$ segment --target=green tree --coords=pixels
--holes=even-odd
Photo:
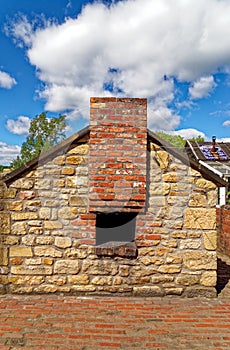
[[[188,140],[191,141],[195,141],[199,143],[200,143],[204,142],[204,138],[203,137],[199,135],[199,137],[198,135],[195,139],[194,137]]]
[[[179,135],[173,135],[162,132],[156,132],[157,135],[163,139],[167,141],[176,147],[180,149],[183,149],[186,143],[186,140],[182,137]],[[199,143],[200,142],[204,142],[204,138],[201,136],[197,136],[199,137],[189,139],[189,141],[195,141]]]
[[[183,149],[185,145],[186,141],[179,135],[173,135],[162,132],[156,132],[157,135],[163,139],[167,141],[176,147],[180,149]]]
[[[1,165],[0,166],[0,173],[4,171],[5,169],[9,169],[9,166]]]
[[[20,155],[16,159],[11,162],[11,167],[15,169],[29,161],[37,156],[42,152],[47,150],[65,138],[66,116],[60,116],[56,118],[47,118],[46,113],[44,112],[31,120],[29,132],[25,142],[22,145]]]

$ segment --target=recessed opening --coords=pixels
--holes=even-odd
[[[96,244],[99,245],[104,244],[111,241],[116,242],[133,242],[135,239],[136,219],[137,213],[133,213],[129,212],[125,213],[121,212],[114,212],[110,213],[98,213],[96,216]]]

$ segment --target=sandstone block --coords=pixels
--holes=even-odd
[[[40,276],[10,276],[8,281],[14,285],[38,285],[44,282],[44,277]]]
[[[146,247],[148,248],[140,248],[138,251],[138,255],[141,256],[149,255],[150,256],[154,256],[155,254],[155,248],[151,247]]]
[[[186,208],[184,212],[184,226],[185,228],[207,230],[210,229],[210,230],[215,229],[216,225],[216,211],[215,209],[211,209],[199,208],[198,209],[192,208]]]
[[[96,287],[93,285],[73,285],[75,286],[71,286],[71,291],[76,292],[92,292],[96,290]]]
[[[88,254],[87,252],[87,248],[82,248],[78,249],[72,248],[70,248],[65,251],[65,257],[72,258],[77,258],[82,259],[86,258]]]
[[[217,203],[217,191],[216,189],[211,191],[210,190],[207,194],[208,198],[208,205],[211,207],[216,207]]]
[[[69,260],[65,259],[64,261],[63,259],[55,262],[54,267],[54,273],[59,274],[76,274],[78,273],[80,269],[79,264],[77,260]]]
[[[40,190],[43,189],[41,190],[46,189],[50,189],[51,187],[51,180],[49,179],[37,179],[35,185],[36,188]]]
[[[76,275],[72,275],[68,276],[68,280],[70,284],[82,285],[86,285],[89,284],[89,276],[86,274],[80,274]]]
[[[203,235],[204,245],[205,249],[210,250],[216,250],[217,248],[217,235],[216,231],[213,231],[209,232],[204,232]]]
[[[10,189],[6,189],[5,192],[4,198],[9,199],[13,199],[15,198],[17,193],[17,189],[16,189],[8,188]]]
[[[164,182],[175,183],[180,181],[180,177],[178,173],[176,172],[169,172],[167,173],[162,175]]]
[[[87,199],[81,196],[79,196],[73,195],[75,196],[70,196],[70,206],[81,207],[85,207],[87,203]]]
[[[216,185],[212,182],[203,178],[198,178],[200,179],[197,179],[196,185],[198,188],[205,189],[215,189],[216,187]]]
[[[190,193],[189,202],[189,206],[192,207],[206,207],[206,197],[203,195],[199,193],[192,193],[191,195]]]
[[[185,239],[187,235],[187,231],[183,230],[178,230],[180,231],[174,231],[171,233],[171,237],[177,239]]]
[[[66,248],[71,247],[72,243],[72,242],[71,238],[67,237],[56,237],[55,240],[55,246],[57,246],[59,248]]]
[[[39,216],[41,219],[48,220],[51,218],[51,208],[40,208],[39,212]]]
[[[176,279],[176,283],[180,285],[188,286],[197,284],[199,280],[199,277],[195,275],[185,275],[187,274],[179,276]]]
[[[0,212],[0,234],[9,234],[10,232],[10,214],[7,212]]]
[[[60,206],[60,201],[56,200],[52,199],[54,200],[52,200],[48,199],[50,200],[46,200],[44,204],[45,207],[50,207],[55,208]]]
[[[35,191],[29,190],[31,191],[27,190],[24,190],[26,191],[20,191],[19,197],[21,197],[19,198],[23,200],[28,199],[33,199],[36,195]]]
[[[58,217],[62,219],[73,219],[77,217],[78,213],[78,209],[74,207],[64,207],[58,210]]]
[[[184,255],[184,267],[193,270],[215,270],[217,266],[217,264],[216,253],[206,252],[196,251],[198,252],[185,252]]]
[[[133,292],[134,296],[152,297],[161,297],[165,294],[164,293],[160,287],[156,286],[134,286],[133,288]]]
[[[74,175],[75,173],[75,169],[72,167],[63,167],[61,171],[61,174],[64,175]]]
[[[63,226],[61,222],[59,221],[44,221],[44,228],[48,230],[50,230],[61,229]]]
[[[52,245],[54,242],[54,237],[50,236],[41,236],[36,238],[36,243],[40,245]]]
[[[146,256],[140,259],[141,263],[142,263],[147,266],[150,265],[160,265],[164,263],[164,259],[163,259],[159,257],[148,257]]]
[[[41,205],[41,200],[35,199],[31,200],[27,200],[26,202],[26,206],[28,209],[29,207],[31,211],[32,207],[40,207]]]
[[[11,189],[12,187],[14,188],[30,190],[34,185],[34,181],[31,179],[26,178],[22,178],[17,180],[11,184]]]
[[[34,292],[37,293],[55,293],[57,291],[57,287],[56,285],[48,284],[43,284],[39,286],[34,288]]]
[[[180,295],[178,296],[182,295],[182,294],[184,290],[184,288],[178,287],[171,287],[169,288],[164,288],[165,294],[168,295]]]
[[[36,237],[32,235],[26,235],[22,236],[21,240],[22,244],[23,244],[27,246],[31,246],[35,245]]]
[[[31,286],[21,286],[13,285],[9,285],[9,292],[13,294],[28,294],[32,293],[33,289],[33,287]]]
[[[66,186],[72,188],[76,188],[87,187],[88,182],[88,178],[86,177],[81,176],[77,175],[78,176],[67,177],[66,180]]]
[[[42,261],[41,258],[28,258],[26,259],[25,260],[25,264],[28,265],[41,265]]]
[[[136,284],[144,285],[149,283],[150,281],[150,277],[148,276],[141,276],[143,277],[136,276],[138,277],[133,277],[130,279],[130,283],[131,285]]]
[[[53,257],[62,257],[62,252],[52,247],[46,246],[41,246],[37,247],[34,247],[34,252],[36,256],[40,256]]]
[[[2,237],[1,241],[3,245],[12,245],[19,244],[19,237],[9,235],[7,236]]]
[[[17,275],[51,275],[52,273],[52,267],[48,266],[24,266],[21,265],[17,266],[12,266],[11,269],[11,273]]]
[[[26,222],[17,222],[13,224],[12,223],[11,230],[11,234],[14,235],[25,235],[26,233]]]
[[[34,220],[38,218],[38,214],[33,212],[14,212],[11,214],[12,220],[16,221],[27,220]]]
[[[112,285],[112,277],[102,277],[96,276],[98,277],[94,277],[91,282],[92,284],[101,285],[101,286],[106,285]]]
[[[83,155],[87,154],[89,149],[89,145],[87,144],[81,144],[83,145],[79,145],[69,150],[68,150],[67,154],[78,154]]]
[[[155,284],[160,283],[166,283],[173,282],[174,278],[174,276],[170,275],[155,275],[151,277],[151,283]]]
[[[98,275],[116,275],[118,271],[118,265],[113,262],[109,261],[98,261],[94,260],[90,261],[84,260],[82,264],[82,272],[87,272],[87,274]]]
[[[78,156],[70,155],[72,156],[67,156],[66,159],[66,164],[77,165],[81,164],[83,162],[83,158],[82,156]]]
[[[17,247],[11,247],[10,250],[10,257],[32,257],[33,255],[33,253],[31,247],[21,247],[15,246]]]
[[[207,271],[203,273],[200,280],[200,284],[204,286],[209,286],[207,287],[211,286],[215,287],[216,285],[217,277],[217,275],[216,271]]]
[[[7,202],[6,205],[6,209],[8,210],[17,211],[21,211],[23,208],[23,202],[21,201],[15,201],[11,202]]]
[[[182,256],[179,254],[167,254],[166,261],[166,263],[171,264],[181,264],[183,259],[182,260]]]
[[[6,248],[1,248],[0,246],[0,266],[7,266],[8,264],[8,249]]]
[[[161,273],[171,274],[178,273],[181,271],[181,266],[177,265],[163,265],[159,267],[158,272]]]
[[[215,298],[217,293],[215,288],[213,287],[208,287],[202,286],[204,287],[195,286],[191,286],[193,287],[188,287],[185,291],[183,295],[190,298],[198,297]]]
[[[62,286],[62,285],[66,284],[66,282],[67,278],[64,276],[50,276],[46,278],[46,280],[47,282],[58,286]]]
[[[168,183],[163,183],[159,182],[161,183],[151,183],[150,185],[150,189],[149,191],[150,195],[164,195],[164,196],[168,194],[170,190],[170,184]]]
[[[169,156],[168,152],[167,152],[163,150],[158,150],[156,153],[156,158],[160,166],[161,170],[166,170],[168,168],[169,162]]]
[[[9,277],[8,276],[0,275],[0,285],[4,285],[8,284],[9,280]]]
[[[58,187],[59,188],[60,187],[61,188],[65,187],[65,180],[59,179],[57,180],[53,180],[53,185],[54,187]]]
[[[199,239],[183,239],[185,240],[181,240],[179,248],[182,250],[187,249],[199,249],[201,245],[201,240]]]
[[[55,158],[54,157],[53,163],[57,165],[64,165],[65,163],[65,156],[59,156]]]

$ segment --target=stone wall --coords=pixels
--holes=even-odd
[[[216,188],[214,184],[155,144],[150,142],[148,153],[148,180],[147,189],[148,195],[147,206],[140,211],[136,219],[136,243],[138,255],[135,259],[124,256],[97,256],[95,243],[96,235],[95,223],[96,215],[88,211],[88,193],[89,189],[88,170],[88,157],[89,147],[88,143],[79,143],[72,146],[65,154],[57,156],[36,168],[7,186],[2,184],[0,188],[0,293],[40,293],[109,294],[151,296],[178,295],[185,296],[205,296],[212,297],[216,295]]]
[[[228,256],[230,256],[230,205],[227,205],[217,208],[217,230],[218,240],[217,238],[218,246],[218,251]]]

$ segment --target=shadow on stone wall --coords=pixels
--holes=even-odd
[[[217,290],[217,294],[220,294],[230,280],[230,263],[227,263],[219,258],[217,260],[217,284],[216,288]]]

